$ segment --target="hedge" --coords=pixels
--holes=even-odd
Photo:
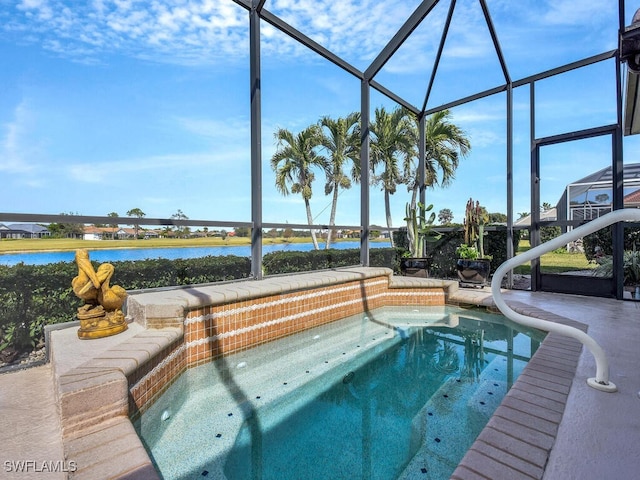
[[[83,302],[72,292],[71,281],[77,274],[76,262],[60,262],[43,265],[26,265],[21,263],[11,267],[0,266],[0,353],[9,347],[20,352],[33,348],[43,339],[43,329],[45,325],[65,322],[73,320],[77,309]],[[203,258],[170,260],[162,259],[150,259],[139,261],[121,261],[111,262],[116,269],[111,282],[129,290],[215,282],[250,277],[250,258],[234,256],[208,256]],[[91,262],[97,270],[99,263]]]
[[[43,341],[43,326],[74,320],[77,308],[83,303],[72,291],[70,282],[77,274],[76,262],[60,262],[46,265],[26,265],[22,263],[14,266],[0,266],[0,360],[5,349],[11,349],[13,353],[28,351]],[[111,261],[116,269],[110,283],[120,285],[128,291],[164,287],[200,284],[249,278],[251,269],[250,257],[226,256],[209,256],[192,259],[150,259],[139,261]],[[349,266],[360,265],[360,249],[335,250],[336,249],[305,252],[291,251],[265,254],[263,261],[265,274],[270,275],[302,272]],[[397,251],[390,248],[376,248],[370,250],[370,265],[375,266],[386,266],[397,270]],[[100,264],[91,262],[96,270]]]
[[[66,322],[74,319],[76,310],[83,302],[72,293],[71,281],[77,274],[76,262],[60,262],[46,265],[30,265],[20,264],[10,267],[0,265],[0,355],[6,348],[21,352],[28,351],[43,340],[44,325]],[[251,258],[234,256],[208,256],[194,259],[150,259],[139,261],[121,261],[111,262],[116,270],[110,283],[120,285],[128,291],[164,287],[200,284],[250,278]],[[273,275],[297,273],[360,265],[360,249],[330,249],[304,252],[298,251],[274,252],[263,256],[264,275]],[[445,232],[438,243],[430,246],[433,258],[432,276],[442,278],[456,278],[455,250],[463,240],[461,231]],[[396,232],[397,248],[370,248],[370,265],[387,267],[399,272],[399,260],[406,250],[402,236],[404,232]],[[506,229],[488,230],[485,242],[486,253],[492,256],[492,267],[494,271],[506,258]],[[514,250],[518,245],[520,232],[514,232]],[[97,270],[99,263],[91,262]]]
[[[613,254],[612,235],[612,226],[608,226],[584,237],[583,240],[583,247],[586,258],[592,262],[595,258],[595,246],[601,247],[602,252],[605,256],[609,256]],[[640,228],[636,227],[624,227],[624,251],[640,250]]]
[[[360,249],[330,249],[328,250],[298,251],[274,252],[264,255],[263,261],[264,275],[270,275],[304,272],[360,265]],[[387,248],[372,248],[369,257],[371,266],[382,266],[391,268],[398,272],[398,253],[395,249]]]
[[[436,242],[428,245],[428,252],[432,259],[430,271],[431,276],[438,278],[457,278],[456,263],[456,248],[465,241],[462,229],[442,232],[442,237]],[[493,272],[507,260],[507,228],[496,226],[486,232],[484,242],[485,255],[491,256],[491,268]],[[394,241],[404,254],[407,250],[406,229],[401,229],[395,232]],[[514,252],[517,252],[521,235],[521,231],[513,231]]]

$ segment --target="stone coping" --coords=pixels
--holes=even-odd
[[[123,335],[121,342],[114,342],[118,336],[94,340],[77,340],[75,328],[69,328],[52,336],[54,379],[60,414],[65,457],[76,462],[79,470],[70,474],[70,478],[112,478],[155,479],[159,478],[145,449],[128,417],[129,411],[129,390],[128,377],[173,343],[183,337],[180,329],[170,327],[159,330],[146,330],[132,323],[127,336]],[[65,356],[57,351],[68,349],[75,342],[80,342],[80,349],[90,349],[93,342],[99,342],[103,340],[113,343],[108,349],[94,353],[92,358],[81,363],[77,361],[77,356],[67,352],[66,361],[57,362],[55,358]]]
[[[159,478],[128,417],[128,387],[127,376],[174,343],[182,340],[182,324],[186,311],[206,305],[233,302],[381,276],[389,277],[389,288],[441,288],[445,291],[447,304],[493,306],[489,289],[459,289],[456,281],[393,276],[391,269],[357,267],[243,282],[131,294],[127,306],[127,317],[140,323],[141,331],[80,365],[55,376],[63,427],[63,440],[67,459],[85,458],[94,462],[74,474],[78,478]],[[548,335],[490,421],[454,473],[453,478],[542,478],[545,464],[550,453],[582,348],[578,341],[557,335]],[[585,327],[581,324],[527,305],[510,303],[514,310],[543,319]],[[100,407],[96,409],[96,398],[101,399]]]
[[[184,312],[210,305],[218,305],[249,300],[267,296],[293,292],[382,276],[393,278],[390,284],[395,284],[397,280],[391,269],[383,267],[353,267],[339,269],[272,277],[266,279],[194,286],[167,290],[147,291],[130,295],[127,299],[126,310],[127,316],[134,319],[146,328],[160,328],[168,326],[180,326],[184,318]],[[445,281],[426,279],[415,279],[428,281],[419,285],[423,287],[433,282],[433,287],[440,286]]]

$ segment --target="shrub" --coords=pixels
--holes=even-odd
[[[0,266],[0,352],[9,347],[19,352],[31,349],[43,340],[43,330],[45,325],[65,322],[74,320],[77,308],[82,305],[82,301],[73,294],[70,281],[78,274],[75,262],[60,262],[46,265],[26,265],[22,263],[11,267]],[[206,283],[243,278],[248,278],[250,271],[250,258],[231,256],[218,257],[209,256],[200,258],[171,260],[161,259],[149,259],[141,261],[126,261],[112,262],[115,268],[112,284],[117,284],[128,290]],[[97,270],[98,263],[92,262]]]
[[[492,257],[491,266],[494,271],[503,263],[507,260],[507,229],[504,227],[496,227],[496,230],[489,231],[486,242],[488,246],[485,252]],[[519,244],[521,237],[521,231],[513,231],[513,251],[514,253],[518,251]]]
[[[189,259],[149,259],[138,261],[128,261],[112,262],[115,268],[113,283],[118,284],[127,290],[134,290],[163,287],[198,284],[240,279],[249,277],[251,266],[249,257],[230,256],[211,256]]]
[[[83,301],[76,297],[71,288],[71,280],[78,274],[75,262],[61,262],[47,265],[26,265],[22,263],[11,267],[0,266],[0,352],[10,348],[18,352],[28,351],[43,340],[44,325],[74,321],[76,311]],[[149,259],[138,261],[111,261],[116,271],[110,283],[119,285],[129,291],[174,286],[201,284],[247,278],[250,274],[251,266],[250,257],[226,256],[210,256],[192,259]],[[265,273],[270,274],[284,274],[360,265],[360,249],[331,249],[306,252],[295,251],[270,253],[264,256]],[[397,250],[389,248],[370,249],[370,265],[383,266],[398,270]],[[96,270],[100,265],[96,262],[91,262]]]
[[[598,246],[602,249],[603,256],[610,256],[613,254],[612,237],[612,227],[608,226],[598,231],[588,235],[583,238],[583,247],[586,258],[590,261],[595,261],[595,247]],[[640,228],[636,227],[624,227],[624,251],[640,250]]]
[[[361,264],[359,249],[331,249],[327,250],[316,250],[304,252],[300,251],[286,251],[274,252],[264,255],[263,266],[265,275],[272,275],[313,271],[352,266]],[[387,267],[398,271],[399,267],[397,258],[398,254],[396,249],[386,248],[375,248],[370,250],[370,265]]]
[[[623,255],[623,281],[624,285],[630,285],[635,286],[640,285],[640,251],[632,250],[630,251],[625,251]],[[596,275],[604,277],[613,277],[613,256],[606,256],[594,271]]]
[[[540,228],[540,239],[541,243],[544,243],[554,239],[561,235],[561,228],[558,226],[545,226]]]

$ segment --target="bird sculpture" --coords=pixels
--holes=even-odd
[[[95,271],[90,260],[88,251],[84,249],[76,250],[75,258],[78,268],[78,275],[72,279],[71,285],[75,294],[85,302],[83,306],[79,307],[77,315],[81,325],[78,334],[79,338],[99,338],[117,333],[127,329],[122,308],[127,295],[125,290],[121,286],[115,285],[111,286],[110,282],[115,270],[114,266],[109,263],[103,263]]]
[[[111,264],[102,264],[96,273],[99,279],[104,277],[97,294],[98,303],[107,311],[113,311],[121,309],[127,294],[125,290],[121,286],[117,285],[110,286],[110,281],[115,269]]]

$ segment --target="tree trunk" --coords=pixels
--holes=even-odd
[[[305,198],[305,200],[304,198],[307,215],[308,224],[311,226],[313,223],[313,218],[311,212],[309,200]],[[314,247],[315,250],[319,250],[318,242],[317,242],[315,230],[311,228],[310,229],[311,235]]]
[[[394,243],[392,229],[391,231],[392,226],[392,222],[390,208],[390,195],[388,190],[385,190],[385,209],[386,219],[389,235],[390,240],[391,248],[394,248]]]
[[[335,224],[335,216],[337,207],[338,193],[338,184],[334,183],[333,195],[331,211],[330,216],[329,228],[326,241],[325,250],[330,248],[332,233],[332,228]]]

